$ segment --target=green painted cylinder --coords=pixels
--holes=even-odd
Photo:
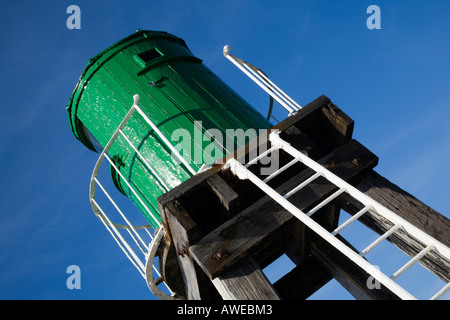
[[[271,127],[270,123],[191,53],[183,40],[166,32],[144,31],[138,31],[113,45],[89,60],[70,99],[67,108],[71,128],[76,138],[91,150],[99,150],[105,146],[133,104],[133,95],[140,94],[139,106],[165,136],[177,147],[196,171],[205,163],[211,163],[233,150],[227,150],[225,142],[227,129],[267,129]],[[119,136],[108,152],[110,157],[152,212],[156,219],[150,215],[119,176],[112,169],[112,177],[116,187],[133,201],[151,224],[156,227],[159,216],[156,199],[166,191],[158,180],[123,137]],[[126,135],[168,187],[173,188],[192,176],[185,168],[174,161],[170,150],[136,111],[123,130]],[[204,135],[209,132],[222,133],[223,140],[213,138],[208,141]],[[242,139],[235,139],[234,148],[240,147]],[[215,152],[203,153],[207,148],[211,149],[213,143]],[[189,140],[181,143],[181,138]],[[173,141],[173,136],[180,140]]]

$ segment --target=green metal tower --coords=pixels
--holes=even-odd
[[[117,188],[135,203],[151,225],[156,227],[160,220],[156,199],[165,192],[191,177],[204,163],[210,163],[223,157],[227,152],[225,143],[218,145],[217,152],[210,158],[193,159],[193,155],[203,150],[210,143],[220,144],[220,141],[200,143],[194,137],[204,134],[208,129],[216,129],[226,137],[226,129],[268,129],[272,124],[254,109],[197,58],[190,51],[183,40],[166,32],[145,31],[139,30],[133,34],[116,43],[89,60],[67,105],[67,110],[72,131],[77,139],[90,149],[100,151],[105,147],[129,111],[135,94],[140,96],[140,107],[144,114],[131,117],[114,143],[108,150],[108,155],[119,172],[111,170],[112,178]],[[170,140],[173,132],[185,132],[189,138],[190,153],[184,152],[183,156],[192,168],[174,161],[171,150],[163,138]],[[159,133],[144,118],[149,118],[156,126]],[[239,142],[235,141],[236,147],[240,147]]]

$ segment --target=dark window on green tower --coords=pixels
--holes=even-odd
[[[157,49],[153,48],[151,49],[146,51],[140,54],[138,54],[138,57],[146,64],[147,64],[153,60],[162,56],[162,55]]]
[[[102,152],[104,148],[95,137],[89,130],[89,129],[82,124],[82,129],[85,136],[85,138],[87,138],[91,144],[98,153],[100,153]]]

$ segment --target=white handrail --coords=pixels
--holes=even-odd
[[[150,245],[146,262],[146,278],[147,284],[149,288],[155,296],[161,299],[168,300],[184,300],[183,298],[175,296],[168,286],[167,287],[171,295],[167,295],[162,291],[159,288],[156,284],[157,280],[154,279],[152,269],[153,268],[149,267],[154,265],[154,259],[160,243],[162,239],[165,235],[165,230],[162,228],[158,228],[155,233],[155,238]]]
[[[289,96],[277,86],[260,70],[247,62],[229,53],[230,49],[230,45],[226,45],[223,49],[223,53],[225,57],[229,60],[243,72],[260,87],[266,92],[282,106],[288,111],[290,115],[300,110],[302,107],[297,103]]]
[[[156,172],[148,162],[146,158],[141,154],[130,140],[124,133],[122,130],[119,130],[119,131],[122,136],[128,143],[139,157],[146,165],[147,167],[151,172],[157,179],[159,183],[163,186],[164,191],[169,191],[170,189],[166,184]]]
[[[141,247],[141,245],[145,246],[147,245],[137,232],[133,225],[132,225],[119,207],[96,177],[95,176],[95,180],[109,200],[113,205],[116,209],[132,231],[130,233],[134,239],[138,238],[141,244],[140,246],[138,242],[137,244]]]
[[[163,141],[170,149],[172,153],[176,155],[179,160],[183,163],[192,175],[194,175],[197,173],[193,168],[187,161],[172,144],[159,129],[149,118],[143,111],[141,108],[136,105],[136,109],[138,112],[152,128]]]
[[[146,165],[152,175],[154,175],[165,193],[171,189],[151,166],[146,159],[133,144],[123,131],[124,128],[133,115],[136,110],[151,127],[157,135],[170,150],[184,165],[190,175],[194,175],[196,172],[190,165],[180,154],[154,123],[148,117],[138,105],[140,99],[139,95],[133,95],[133,104],[119,125],[102,151],[95,165],[91,176],[89,192],[90,201],[92,209],[95,214],[102,222],[108,231],[128,258],[147,282],[152,292],[156,295],[165,299],[170,296],[160,293],[162,292],[157,286],[156,282],[153,278],[153,269],[161,277],[157,268],[153,263],[161,238],[164,233],[161,232],[160,223],[153,213],[148,207],[133,187],[122,173],[108,154],[111,147],[120,134],[134,151]],[[105,158],[126,184],[134,195],[159,227],[157,235],[153,237],[150,231],[151,225],[133,226],[129,220],[101,183],[97,177],[101,166]],[[96,186],[97,184],[125,222],[125,224],[113,222],[99,204],[96,199]],[[141,259],[120,232],[119,229],[123,229],[127,231],[143,255],[143,259]],[[136,230],[145,230],[150,239],[147,243]],[[166,286],[171,293],[170,288]]]

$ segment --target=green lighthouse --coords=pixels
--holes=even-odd
[[[186,136],[190,137],[191,155],[205,147],[193,138],[211,129],[219,130],[226,137],[226,129],[268,129],[272,124],[254,109],[197,58],[190,51],[183,40],[166,32],[146,31],[139,30],[133,34],[114,44],[89,60],[78,82],[67,106],[67,110],[71,128],[75,137],[89,149],[100,152],[108,143],[130,109],[135,94],[140,96],[139,106],[144,114],[131,117],[114,143],[108,150],[108,155],[119,172],[111,170],[113,182],[117,188],[134,202],[151,225],[155,227],[159,224],[159,215],[156,200],[162,194],[186,180],[205,163],[222,158],[228,151],[224,143],[217,148],[223,152],[216,152],[211,160],[203,158],[199,161],[188,159],[189,155],[183,154],[184,160],[190,163],[191,170],[181,163],[174,161],[171,150],[161,135],[169,140],[175,131],[186,132]],[[157,131],[145,120],[146,116],[156,125]],[[209,143],[221,143],[215,140]]]

